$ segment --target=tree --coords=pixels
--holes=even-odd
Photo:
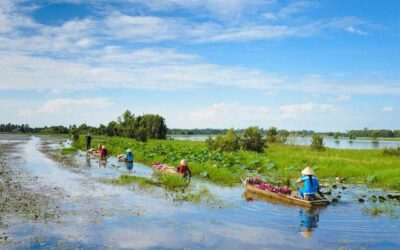
[[[227,152],[236,151],[240,149],[240,140],[241,140],[240,136],[236,134],[234,129],[229,129],[225,135],[217,135],[215,139],[209,138],[206,142],[210,150],[215,150]]]
[[[276,142],[276,138],[277,134],[278,134],[277,129],[276,127],[272,127],[267,130],[267,143],[274,143]]]
[[[349,132],[348,135],[349,139],[352,140],[356,139],[356,136],[351,132]]]
[[[373,130],[371,134],[373,139],[376,140],[377,140],[377,139],[379,135],[379,131],[374,130],[374,132]]]
[[[340,137],[340,133],[338,132],[337,131],[334,135],[334,139],[338,139]]]
[[[311,149],[320,151],[325,150],[325,148],[323,142],[323,137],[320,135],[316,134],[315,133],[312,137]]]
[[[289,133],[287,130],[281,130],[279,134],[280,138],[281,138],[282,142],[286,143],[287,142],[287,138],[288,138],[290,134]]]
[[[263,140],[261,133],[258,127],[250,127],[246,129],[245,128],[241,142],[241,145],[244,150],[250,151],[263,152],[265,147],[265,140]]]

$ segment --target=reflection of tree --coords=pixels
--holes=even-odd
[[[301,233],[303,237],[308,238],[312,236],[312,233],[314,229],[318,227],[319,217],[319,213],[320,213],[319,209],[301,209],[300,211],[299,209],[300,229],[300,233]]]
[[[379,141],[375,140],[373,141],[371,141],[372,147],[373,148],[375,149],[379,148]]]

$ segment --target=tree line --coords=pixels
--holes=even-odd
[[[84,124],[78,125],[70,125],[69,127],[63,126],[49,126],[32,128],[27,124],[23,124],[19,125],[10,123],[6,124],[0,124],[0,132],[15,133],[32,133],[55,134],[71,134],[74,138],[79,137],[79,134],[85,134],[89,133],[95,135],[120,136],[132,138],[142,141],[146,141],[148,139],[166,139],[167,128],[165,120],[162,116],[154,114],[147,114],[136,116],[127,109],[116,121],[110,121],[107,125],[101,124],[97,127]]]

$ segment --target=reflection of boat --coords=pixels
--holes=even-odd
[[[318,199],[310,201],[308,200],[304,200],[300,198],[297,197],[297,192],[292,192],[292,194],[290,195],[286,195],[272,192],[267,190],[263,190],[255,187],[254,185],[246,184],[246,188],[247,192],[250,192],[259,196],[262,196],[261,200],[266,200],[267,202],[271,202],[271,200],[275,200],[271,203],[275,203],[279,202],[284,203],[290,205],[294,205],[306,207],[327,206],[329,203],[329,201],[325,199],[321,198],[316,198]]]

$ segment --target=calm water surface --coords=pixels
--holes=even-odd
[[[324,145],[329,148],[348,149],[376,149],[391,148],[395,148],[400,147],[400,141],[375,140],[359,139],[352,140],[346,139],[340,138],[342,139],[336,139],[328,137],[329,138],[324,138]],[[190,135],[188,136],[171,136],[168,138],[175,140],[203,141],[204,141],[209,137],[205,135]],[[312,141],[311,137],[289,137],[287,142],[288,144],[303,145],[310,145]]]
[[[129,171],[124,164],[120,164],[113,158],[104,166],[100,166],[96,160],[82,153],[75,156],[80,167],[71,169],[49,159],[38,150],[44,139],[33,137],[23,143],[23,151],[29,156],[24,161],[24,168],[32,175],[38,177],[38,186],[55,187],[68,194],[61,202],[62,216],[57,222],[37,223],[21,218],[7,229],[13,241],[5,246],[0,246],[7,249],[44,248],[94,248],[98,249],[111,248],[174,249],[179,248],[202,249],[335,249],[342,247],[354,249],[400,249],[400,219],[386,215],[373,216],[365,212],[362,207],[372,205],[368,202],[363,204],[357,202],[358,194],[366,192],[364,186],[352,187],[341,191],[342,198],[339,203],[326,208],[313,211],[297,207],[261,201],[255,197],[244,194],[243,186],[232,187],[222,187],[193,178],[191,185],[198,187],[207,187],[223,204],[218,206],[198,205],[185,202],[176,202],[162,189],[142,190],[134,186],[118,187],[102,183],[101,178],[113,178]],[[152,168],[135,162],[132,174],[142,176],[151,176]],[[370,189],[370,193],[380,191]]]

